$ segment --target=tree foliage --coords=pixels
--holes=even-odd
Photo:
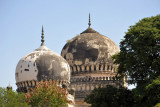
[[[24,101],[26,100],[24,96],[24,93],[19,93],[15,92],[10,89],[11,90],[8,90],[4,88],[1,88],[0,86],[0,107],[28,107],[28,104]]]
[[[144,81],[149,81],[154,79],[160,75],[160,30],[160,15],[158,15],[154,17],[145,18],[141,20],[135,25],[130,27],[130,28],[124,37],[124,38],[120,43],[120,53],[117,53],[119,54],[113,56],[113,60],[114,59],[116,64],[119,64],[118,73],[118,75],[122,77],[126,74],[131,77],[130,78],[129,84],[133,84],[137,83],[137,85],[142,83],[143,85],[144,83]]]
[[[155,106],[158,107],[158,105],[160,102],[160,75],[159,77],[146,85],[146,84],[140,87],[139,86],[132,90],[133,96],[134,94],[134,103],[135,101],[134,107],[151,107]]]
[[[91,107],[132,107],[132,106],[134,103],[133,95],[131,91],[126,89],[127,88],[120,88],[118,89],[114,87],[109,85],[110,86],[108,86],[104,88],[96,88],[92,91],[90,95],[85,98],[85,101],[88,103],[92,104]]]
[[[28,103],[34,107],[36,106],[37,107],[58,107],[67,106],[67,103],[69,103],[72,101],[68,101],[67,98],[68,92],[67,94],[66,89],[62,88],[60,88],[60,87],[56,85],[56,82],[48,81],[50,82],[46,81],[45,82],[41,81],[35,88],[31,89],[31,91],[25,94],[26,99],[27,103]]]
[[[154,106],[159,103],[160,103],[160,15],[158,15],[153,17],[145,18],[141,20],[133,26],[130,27],[130,28],[124,37],[124,38],[120,43],[120,53],[117,54],[113,56],[114,62],[114,63],[119,65],[118,70],[117,77],[123,77],[127,74],[130,78],[127,80],[128,84],[136,84],[137,86],[132,92],[134,93],[135,105],[133,106],[144,107],[150,107]]]
[[[146,86],[144,90],[144,94],[141,100],[140,99],[142,105],[143,104],[145,105],[143,106],[149,107],[153,106],[159,103],[160,103],[160,75],[158,78],[154,80]]]

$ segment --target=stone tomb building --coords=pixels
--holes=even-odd
[[[89,27],[79,35],[73,38],[66,43],[61,52],[61,56],[55,53],[45,46],[44,41],[43,27],[42,30],[42,42],[40,47],[34,51],[25,56],[21,58],[17,65],[15,74],[16,78],[17,91],[22,92],[27,92],[27,90],[37,85],[39,81],[44,80],[42,81],[49,80],[57,81],[57,85],[63,88],[67,88],[73,95],[69,94],[68,98],[74,102],[74,97],[75,99],[76,107],[86,107],[88,104],[84,102],[84,98],[95,88],[101,87],[105,87],[107,85],[112,85],[118,88],[118,87],[122,86],[126,87],[125,79],[120,81],[121,80],[113,80],[113,77],[115,77],[117,70],[117,65],[113,64],[113,60],[112,60],[111,56],[119,52],[118,46],[109,38],[99,33],[91,28],[90,15],[89,16],[89,24],[88,22]],[[74,106],[74,104],[73,104],[69,106]]]
[[[117,65],[113,64],[113,60],[112,60],[111,56],[119,52],[119,48],[118,47],[112,40],[105,36],[99,33],[91,28],[90,17],[89,15],[89,27],[79,35],[69,40],[63,48],[61,54],[66,60],[69,63],[71,71],[71,82],[70,87],[74,89],[75,89],[75,100],[77,107],[85,107],[88,105],[84,102],[84,98],[95,88],[101,87],[105,87],[107,85],[113,85],[116,87],[125,86],[126,88],[126,84],[124,80],[122,81],[113,81],[113,77],[115,77],[117,70]]]

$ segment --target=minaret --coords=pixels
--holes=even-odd
[[[44,38],[44,34],[43,25],[42,27],[42,31],[41,35],[42,33],[41,40],[41,46],[45,46],[44,40],[45,42]]]

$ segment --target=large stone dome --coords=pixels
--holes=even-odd
[[[70,82],[70,69],[69,65],[65,59],[61,56],[55,53],[45,46],[44,42],[44,38],[43,33],[42,31],[42,43],[40,47],[34,51],[21,58],[17,65],[15,75],[16,73],[16,83],[19,89],[21,90],[22,88],[31,87],[35,86],[37,82],[42,80],[43,81],[53,80],[58,81],[58,85],[59,84],[62,86],[69,86]]]
[[[66,44],[63,48],[61,54],[68,62],[71,66],[78,65],[87,65],[100,64],[104,64],[108,63],[109,64],[113,64],[113,62],[111,58],[111,56],[118,52],[119,52],[118,46],[110,39],[107,37],[103,35],[102,35],[94,30],[89,26],[89,28],[87,29],[79,35],[78,35],[67,42]]]

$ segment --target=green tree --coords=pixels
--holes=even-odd
[[[62,107],[67,106],[67,103],[71,103],[71,101],[67,100],[67,96],[68,94],[64,88],[60,88],[60,87],[56,85],[56,82],[48,81],[50,82],[46,81],[45,82],[41,81],[35,88],[31,89],[31,91],[25,94],[26,99],[28,99],[25,101],[34,107]]]
[[[120,53],[117,54],[113,56],[114,62],[114,63],[119,65],[118,70],[117,77],[123,78],[125,75],[129,76],[128,83],[129,84],[135,84],[138,86],[133,91],[136,102],[137,107],[147,107],[154,106],[155,104],[160,102],[159,98],[160,94],[159,88],[160,86],[159,82],[160,70],[160,15],[158,15],[153,17],[145,18],[141,20],[133,26],[130,27],[130,28],[124,37],[124,38],[120,43]]]
[[[11,90],[8,90],[4,88],[1,88],[0,86],[0,107],[23,107],[21,106],[26,107],[28,107],[28,104],[25,102],[26,100],[24,96],[24,93],[19,93],[15,92],[10,89]]]
[[[143,85],[140,89],[139,87],[132,90],[133,94],[134,94],[135,104],[134,106],[137,107],[152,107],[156,105],[156,107],[158,107],[158,104],[160,104],[160,76],[154,80],[146,85]]]
[[[119,89],[109,85],[110,86],[108,86],[104,88],[95,88],[91,93],[91,94],[86,97],[85,100],[87,103],[91,104],[91,107],[132,107],[133,103],[134,105],[134,100],[133,95],[131,91],[125,88],[119,88]]]
[[[144,100],[146,105],[148,105],[148,107],[152,107],[150,106],[155,105],[159,103],[160,103],[160,76],[154,80],[149,84],[145,87],[145,97],[144,95],[145,100]]]
[[[124,38],[120,43],[120,53],[117,53],[119,54],[113,56],[114,62],[117,64],[119,64],[118,70],[118,74],[121,76],[127,75],[130,76],[130,80],[129,83],[132,84],[138,83],[136,84],[144,83],[144,81],[148,81],[150,79],[154,79],[160,75],[160,30],[160,15],[156,15],[158,16],[147,18],[145,18],[141,20],[135,25],[130,27],[130,28],[124,37]]]

